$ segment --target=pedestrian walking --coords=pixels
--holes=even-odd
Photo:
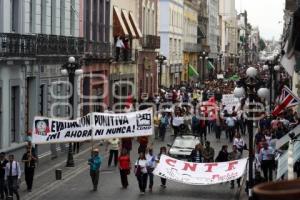
[[[166,155],[167,153],[167,148],[163,146],[160,148],[160,152],[158,156],[158,161],[157,161],[158,163],[162,155]],[[161,178],[161,186],[162,188],[166,188],[166,178]]]
[[[214,156],[215,152],[213,148],[210,146],[210,142],[208,141],[206,141],[205,144],[205,148],[203,150],[203,162],[208,163],[214,162]]]
[[[160,119],[159,130],[159,136],[162,142],[163,140],[164,142],[167,126],[168,128],[169,122],[169,121],[167,113],[162,113],[162,115]]]
[[[233,141],[233,139],[235,132],[235,118],[231,115],[230,115],[226,118],[226,122],[225,120],[228,130],[229,140],[232,144]]]
[[[190,159],[188,159],[192,162],[197,163],[202,163],[203,161],[203,146],[201,144],[197,144],[193,150],[192,151],[190,155]]]
[[[139,154],[139,157],[135,163],[135,175],[137,178],[140,191],[140,194],[143,195],[145,194],[145,190],[146,190],[148,176],[147,169],[147,160],[145,156],[145,152],[143,151],[142,150]]]
[[[268,181],[272,181],[273,179],[273,170],[275,163],[275,157],[274,150],[273,148],[269,146],[267,142],[264,142],[263,147],[260,151],[259,155],[259,159],[261,163],[261,167],[264,175],[265,180]]]
[[[228,160],[230,161],[237,160],[241,159],[242,155],[240,151],[238,149],[236,145],[233,145],[232,148],[232,153],[231,151],[228,155]],[[231,180],[231,189],[234,189],[234,180]],[[241,178],[239,178],[236,180],[237,182],[238,187],[240,187],[240,182]]]
[[[121,180],[122,187],[125,189],[127,189],[128,185],[128,175],[130,174],[131,164],[130,158],[129,154],[128,154],[126,149],[122,149],[121,155],[120,155],[118,159],[119,161],[120,176]]]
[[[14,156],[15,155],[11,154],[9,156],[9,161],[6,165],[5,170],[5,181],[7,181],[7,183],[9,194],[9,198],[13,199],[13,194],[15,194],[18,200],[20,199],[20,196],[18,192],[20,180],[21,180],[21,171],[19,162],[18,162],[14,160]]]
[[[117,138],[107,139],[106,151],[109,151],[109,154],[108,167],[112,166],[111,165],[112,160],[114,157],[114,166],[116,167],[118,163],[118,157],[120,144],[120,140]]]
[[[147,171],[149,179],[149,192],[152,192],[154,177],[154,176],[153,172],[156,166],[157,161],[157,157],[153,154],[153,150],[154,149],[150,148],[149,147],[148,152],[146,155],[147,165]]]
[[[5,154],[6,153],[2,152],[0,154],[0,196],[1,200],[7,199],[8,195],[8,191],[7,186],[5,183],[5,169],[6,165],[8,162],[9,161],[5,158]]]
[[[25,153],[23,154],[22,161],[24,164],[25,179],[27,187],[27,191],[30,192],[32,191],[32,187],[33,183],[34,173],[36,165],[36,161],[37,159],[35,153],[35,151],[32,151],[32,149],[31,145],[28,145]]]
[[[228,147],[227,145],[223,145],[216,159],[214,160],[217,162],[227,162],[228,160]]]
[[[100,168],[102,161],[101,157],[99,155],[99,149],[93,149],[91,154],[91,158],[88,161],[89,166],[90,164],[90,174],[93,186],[92,192],[93,191],[97,191],[99,178],[99,174]]]
[[[122,138],[121,141],[121,149],[126,149],[128,155],[130,156],[130,153],[132,149],[132,142],[133,138]]]
[[[235,145],[240,153],[243,154],[243,150],[247,148],[246,145],[245,141],[244,140],[241,136],[239,132],[237,132],[234,138],[233,145]]]
[[[180,127],[183,123],[184,125],[184,117],[183,119],[181,111],[179,107],[176,107],[175,109],[174,116],[172,118],[172,125],[174,132],[174,137],[175,137],[179,134],[180,130]]]
[[[147,136],[140,136],[142,137],[138,137],[137,140],[139,142],[138,153],[144,152],[143,153],[145,154],[148,144],[149,141]]]

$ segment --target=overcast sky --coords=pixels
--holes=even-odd
[[[261,37],[265,39],[270,39],[275,38],[275,40],[279,40],[282,32],[283,21],[283,17],[284,13],[283,13],[285,2],[284,0],[236,0],[236,9],[239,13],[245,11],[243,10],[247,10],[249,20],[253,27],[254,26],[258,26],[260,30]]]

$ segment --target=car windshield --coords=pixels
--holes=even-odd
[[[181,136],[183,137],[177,137],[174,142],[173,145],[174,148],[183,148],[194,149],[195,145],[199,143],[199,140],[196,138],[192,136],[190,137]]]

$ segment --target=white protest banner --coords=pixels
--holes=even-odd
[[[36,144],[51,143],[76,142],[82,141],[106,139],[113,138],[132,137],[152,135],[153,131],[153,113],[151,109],[128,113],[113,114],[109,113],[91,113],[75,120],[66,120],[42,117],[35,117],[33,125],[33,134],[32,143]]]
[[[208,185],[231,181],[239,178],[243,175],[246,168],[247,158],[228,162],[210,163],[193,163],[175,159],[165,155],[162,155],[158,164],[153,173],[158,176],[181,183],[193,185]]]
[[[234,96],[234,94],[224,94],[226,95],[222,95],[222,105],[225,105],[225,109],[229,112],[227,113],[232,113],[232,110],[235,105],[236,109],[238,107],[240,102],[239,99]]]

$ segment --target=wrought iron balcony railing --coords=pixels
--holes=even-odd
[[[191,43],[184,43],[184,51],[187,52],[193,52],[195,53],[200,52],[202,51],[202,47],[201,44]]]
[[[85,42],[85,48],[84,53],[85,51],[85,57],[87,58],[104,59],[109,59],[113,58],[113,48],[111,43],[109,42],[102,42],[89,41]]]
[[[155,35],[144,35],[142,39],[142,46],[143,48],[156,49],[160,48],[160,37]]]
[[[52,35],[39,34],[33,35],[27,35],[12,33],[0,33],[0,57],[24,57],[49,56],[53,56],[58,55],[56,56],[67,55],[80,55],[84,53],[84,39],[82,38],[62,36]]]

